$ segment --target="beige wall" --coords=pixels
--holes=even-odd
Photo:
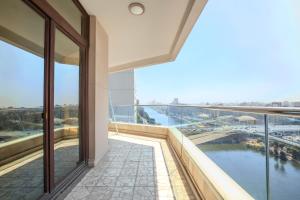
[[[88,162],[89,166],[93,166],[98,163],[103,156],[106,152],[108,148],[108,37],[105,31],[101,25],[94,16],[90,16],[90,38],[89,61],[89,155]]]

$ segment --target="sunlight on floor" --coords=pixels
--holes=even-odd
[[[110,149],[97,166],[89,171],[66,198],[67,200],[84,199],[123,199],[132,199],[136,200],[145,199],[196,199],[181,170],[173,156],[166,140],[125,134],[110,133],[109,136]]]

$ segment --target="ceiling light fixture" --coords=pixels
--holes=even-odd
[[[143,4],[135,2],[136,3],[131,3],[128,8],[129,8],[130,13],[134,15],[141,15],[145,12],[145,8]]]

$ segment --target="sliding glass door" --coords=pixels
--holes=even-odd
[[[54,76],[54,144],[54,182],[56,184],[76,168],[80,161],[80,150],[79,145],[81,144],[80,139],[80,125],[79,114],[80,109],[79,105],[80,77],[80,48],[70,39],[63,33],[57,29],[55,31],[55,49]]]
[[[0,200],[23,199],[36,199],[44,194],[44,121],[42,115],[44,112],[44,75],[45,67],[44,51],[45,19],[20,0],[1,1],[0,10]]]
[[[82,95],[86,86],[86,63],[87,35],[84,29],[87,16],[77,0],[69,0],[65,2],[53,0],[49,1],[27,0],[8,0],[0,2],[0,196],[0,200],[23,199],[35,200],[41,197],[50,198],[72,181],[84,166],[85,156],[84,117],[86,105],[86,95]]]

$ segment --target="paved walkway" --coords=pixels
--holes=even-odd
[[[95,168],[91,169],[86,175],[73,189],[64,200],[109,200],[150,200],[154,199],[165,200],[178,199],[183,200],[196,199],[181,170],[171,152],[166,140],[143,137],[121,134],[110,133],[109,137],[110,149],[109,151]]]

